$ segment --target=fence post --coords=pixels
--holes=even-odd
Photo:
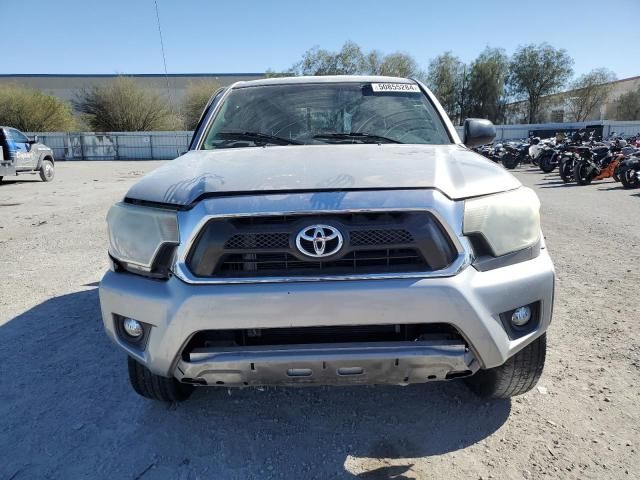
[[[151,160],[154,160],[153,143],[153,136],[151,135],[149,135],[150,153]]]
[[[64,160],[69,160],[69,157],[72,156],[71,145],[70,134],[66,133],[64,136],[63,140],[63,144]]]
[[[79,136],[80,138],[81,160],[85,160],[84,149],[84,134],[80,133]]]

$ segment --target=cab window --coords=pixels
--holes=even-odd
[[[28,137],[21,132],[15,129],[11,128],[10,128],[8,129],[7,129],[11,140],[12,140],[16,143],[28,143],[29,141]]]

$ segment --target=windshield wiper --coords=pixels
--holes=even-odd
[[[217,134],[219,138],[227,140],[245,140],[252,141],[257,144],[261,143],[263,144],[268,143],[278,145],[301,145],[302,143],[298,141],[264,133],[247,131],[243,132],[233,131],[222,131]]]
[[[350,140],[354,140],[371,141],[368,143],[403,143],[399,141],[391,138],[378,135],[366,133],[354,132],[348,133],[326,133],[314,135],[312,138],[317,139],[327,139]]]

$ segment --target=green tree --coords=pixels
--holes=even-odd
[[[188,130],[192,130],[196,127],[202,113],[210,98],[221,86],[217,81],[208,81],[200,82],[189,85],[185,94],[182,107],[184,122],[184,128]]]
[[[301,60],[292,66],[290,73],[297,75],[378,75],[421,78],[425,75],[420,69],[415,59],[406,53],[396,52],[385,55],[376,49],[364,54],[360,46],[348,40],[337,52],[321,49],[316,46],[304,53]],[[283,76],[289,73],[279,73],[268,69],[267,76]]]
[[[454,56],[451,52],[445,52],[434,59],[430,62],[427,75],[427,83],[429,87],[440,102],[448,115],[453,121],[460,114],[460,103],[464,104],[464,100],[465,96],[464,92],[465,68],[463,63],[459,58]]]
[[[292,66],[292,71],[297,75],[350,75],[361,74],[365,67],[365,57],[360,48],[356,43],[347,40],[339,52],[333,52],[320,48],[316,46],[304,53],[301,60]]]
[[[509,63],[508,57],[502,49],[491,48],[487,47],[476,59],[471,65],[468,86],[468,106],[465,113],[472,117],[486,118],[496,123],[502,119],[506,93],[505,84],[508,75]]]
[[[80,112],[85,122],[95,131],[138,131],[171,130],[182,127],[182,121],[172,109],[164,96],[139,86],[134,79],[127,77],[119,77],[102,86],[97,86],[81,92],[73,102],[75,109]]]
[[[265,78],[277,78],[295,76],[295,74],[293,71],[289,71],[279,72],[271,69],[267,69],[265,73]]]
[[[616,116],[616,120],[640,120],[640,86],[635,91],[631,91],[621,95],[615,103]]]
[[[0,85],[0,124],[14,127],[20,130],[34,132],[57,131],[68,131],[74,129],[76,124],[73,114],[69,105],[54,97],[36,90],[17,85]]]
[[[393,76],[407,78],[414,78],[423,79],[425,75],[418,65],[416,60],[407,53],[397,52],[385,55],[376,50],[373,50],[366,55],[365,62],[365,74],[374,75]]]
[[[595,109],[606,102],[612,88],[610,83],[616,79],[615,73],[605,68],[599,68],[581,76],[570,84],[570,91],[565,94],[565,102],[569,111],[572,116],[574,121],[581,122],[587,120],[590,115],[594,113]]]
[[[515,93],[528,102],[528,122],[533,124],[537,121],[542,99],[545,96],[556,92],[563,87],[572,74],[573,60],[564,49],[557,49],[545,43],[537,45],[533,44],[521,46],[515,52],[510,63],[510,81]]]

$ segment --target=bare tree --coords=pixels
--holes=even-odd
[[[209,100],[216,90],[220,88],[220,83],[212,80],[192,84],[188,86],[185,96],[182,107],[185,126],[186,130],[192,130],[196,127],[202,113]]]
[[[24,131],[38,132],[51,131],[68,131],[75,128],[76,122],[69,105],[54,97],[36,90],[17,85],[0,85],[0,125],[8,125]]]
[[[139,86],[134,79],[126,77],[118,77],[104,86],[98,86],[81,92],[73,102],[73,105],[90,127],[96,131],[138,131],[169,130],[182,127],[182,122],[172,110],[167,100],[159,94],[145,89]]]
[[[597,107],[605,103],[612,89],[610,83],[616,79],[615,73],[605,68],[599,68],[581,76],[572,83],[569,91],[564,96],[566,105],[574,120],[580,122],[587,120]]]
[[[515,92],[528,102],[528,123],[535,123],[539,113],[542,97],[557,92],[573,74],[573,60],[564,49],[557,49],[545,43],[539,45],[531,44],[519,47],[513,55],[510,65],[510,80]]]

